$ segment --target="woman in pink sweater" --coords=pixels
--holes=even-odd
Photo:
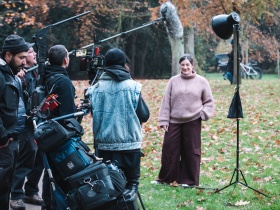
[[[162,150],[161,168],[159,173],[158,180],[151,183],[181,184],[183,186],[199,186],[199,181],[201,154],[201,120],[206,121],[211,117],[214,109],[214,103],[211,90],[208,81],[194,71],[194,64],[193,57],[189,54],[185,54],[179,59],[181,73],[171,78],[166,87],[159,114],[159,125],[165,132]]]

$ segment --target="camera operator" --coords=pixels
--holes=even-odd
[[[69,65],[70,60],[68,50],[62,45],[55,45],[49,49],[48,53],[48,57],[49,65],[46,66],[45,69],[44,81],[46,82],[46,87],[51,91],[53,84],[54,86],[52,93],[53,93],[58,95],[57,100],[59,102],[59,106],[54,109],[50,114],[50,118],[62,116],[68,114],[74,113],[76,110],[75,101],[74,103],[75,95],[75,89],[69,77],[66,69]],[[46,169],[44,173],[43,184],[43,191],[42,195],[44,202],[42,205],[42,209],[50,210],[51,209],[56,209],[52,193],[51,192],[49,177]],[[51,167],[53,175],[58,185],[63,189],[67,189],[67,185],[63,180],[60,174],[55,169],[55,167]],[[52,165],[50,160],[49,159],[50,165]],[[55,82],[51,82],[54,80],[55,78]]]
[[[1,179],[0,192],[0,205],[2,210],[9,210],[9,199],[15,166],[18,156],[18,147],[19,149],[17,133],[15,135],[15,127],[17,126],[18,116],[19,101],[21,93],[21,86],[20,79],[16,76],[15,76],[26,63],[27,52],[29,48],[24,39],[17,35],[9,35],[4,41],[0,62],[0,175]]]
[[[26,120],[24,129],[20,133],[18,138],[19,140],[19,157],[16,166],[11,193],[11,198],[10,205],[12,209],[25,209],[25,206],[23,202],[30,203],[37,205],[41,205],[43,202],[42,198],[38,195],[39,191],[38,184],[44,168],[42,154],[38,149],[37,145],[34,141],[34,128],[32,122],[32,118],[30,117]],[[23,97],[22,97],[26,110],[26,114],[30,116],[31,106],[31,96],[36,86],[39,77],[36,69],[30,72],[29,72],[22,76],[19,73],[18,75],[22,80]],[[33,48],[33,44],[27,43],[29,48],[27,57],[26,58],[26,65],[23,67],[26,69],[30,68],[37,64],[36,53]],[[27,179],[26,183],[24,184],[26,177]],[[23,185],[25,190],[23,192]]]
[[[124,52],[116,48],[108,50],[105,56],[106,65],[104,69],[104,73],[101,75],[99,81],[88,89],[87,93],[90,99],[92,106],[93,126],[94,142],[97,147],[97,154],[105,161],[109,160],[116,161],[117,166],[124,171],[124,173],[127,179],[127,184],[126,188],[137,191],[138,189],[140,173],[141,150],[142,133],[141,124],[149,119],[149,110],[141,96],[141,84],[132,80],[131,76],[127,68],[125,68],[126,62],[126,56]]]

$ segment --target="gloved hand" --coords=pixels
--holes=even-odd
[[[91,104],[89,100],[90,99],[79,99],[83,102],[78,106],[78,110],[86,112],[85,113],[85,115],[89,113],[91,110]]]

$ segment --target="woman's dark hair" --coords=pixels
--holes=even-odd
[[[55,65],[62,66],[63,63],[63,59],[67,57],[67,50],[64,45],[56,45],[52,47],[51,47],[48,52],[48,58],[50,65]]]
[[[181,57],[179,60],[179,64],[184,60],[189,60],[189,61],[193,66],[194,64],[194,60],[192,55],[190,54],[185,54],[182,56]]]

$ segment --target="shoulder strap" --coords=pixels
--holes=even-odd
[[[57,75],[53,75],[48,78],[45,82],[47,87],[47,92],[50,94],[54,88],[55,82],[62,77],[67,77],[63,74],[55,74]]]
[[[147,122],[149,118],[150,114],[149,109],[144,100],[142,97],[141,93],[140,92],[138,103],[136,110],[136,113],[140,122],[141,125],[143,122]]]

